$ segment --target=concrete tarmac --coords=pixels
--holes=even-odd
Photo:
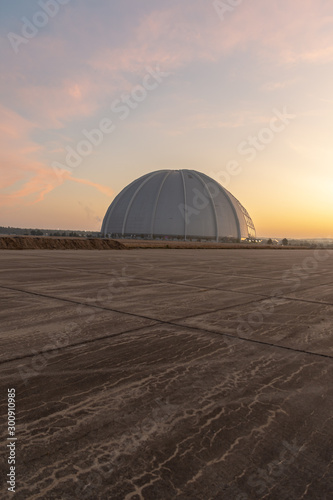
[[[4,459],[1,463],[2,498],[22,499],[201,500],[249,500],[256,499],[299,500],[308,499],[329,500],[333,498],[332,430],[333,397],[333,250],[201,250],[145,249],[104,251],[41,250],[0,252],[0,347],[2,446]],[[15,388],[15,494],[7,490],[8,463],[7,388]]]

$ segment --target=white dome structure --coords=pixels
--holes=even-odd
[[[105,215],[102,226],[102,232],[104,236],[117,237],[139,237],[149,239],[153,238],[202,239],[219,241],[225,238],[234,238],[239,239],[254,238],[256,234],[254,225],[248,213],[236,198],[216,181],[204,174],[193,170],[159,170],[145,175],[135,180],[127,186],[118,194],[109,207]]]

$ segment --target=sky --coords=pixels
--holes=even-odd
[[[0,226],[99,231],[106,210],[116,195],[129,183],[141,175],[160,169],[195,169],[221,182],[246,208],[254,221],[258,236],[309,238],[333,238],[333,148],[332,143],[333,96],[333,5],[331,0],[180,0],[114,0],[17,0],[0,4],[0,87],[1,142]]]

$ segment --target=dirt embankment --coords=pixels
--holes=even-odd
[[[45,237],[15,236],[2,236],[0,239],[0,250],[3,249],[15,250],[36,249],[79,250],[99,250],[122,249],[127,247],[118,241],[109,239],[89,238]]]
[[[245,249],[272,248],[272,246],[260,245],[256,244],[236,243],[223,243],[211,241],[212,242],[204,241],[206,242],[185,241],[163,240],[142,240],[126,239],[122,239],[121,242],[129,249],[136,249],[159,248],[182,249]],[[273,248],[282,248],[277,246]]]
[[[258,244],[236,243],[200,242],[182,241],[160,240],[137,240],[127,239],[119,240],[95,238],[65,237],[13,236],[0,236],[0,249],[19,250],[31,249],[80,250],[104,250],[145,249],[163,248],[178,249],[273,249],[279,250],[284,249],[306,249],[311,247],[280,246]]]

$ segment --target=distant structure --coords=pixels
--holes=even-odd
[[[104,218],[101,231],[104,236],[114,237],[151,239],[153,238],[191,240],[209,240],[220,241],[226,238],[244,239],[256,237],[255,227],[249,214],[236,198],[216,181],[204,174],[193,170],[159,170],[145,175],[135,180],[127,186],[118,194],[109,207]]]

